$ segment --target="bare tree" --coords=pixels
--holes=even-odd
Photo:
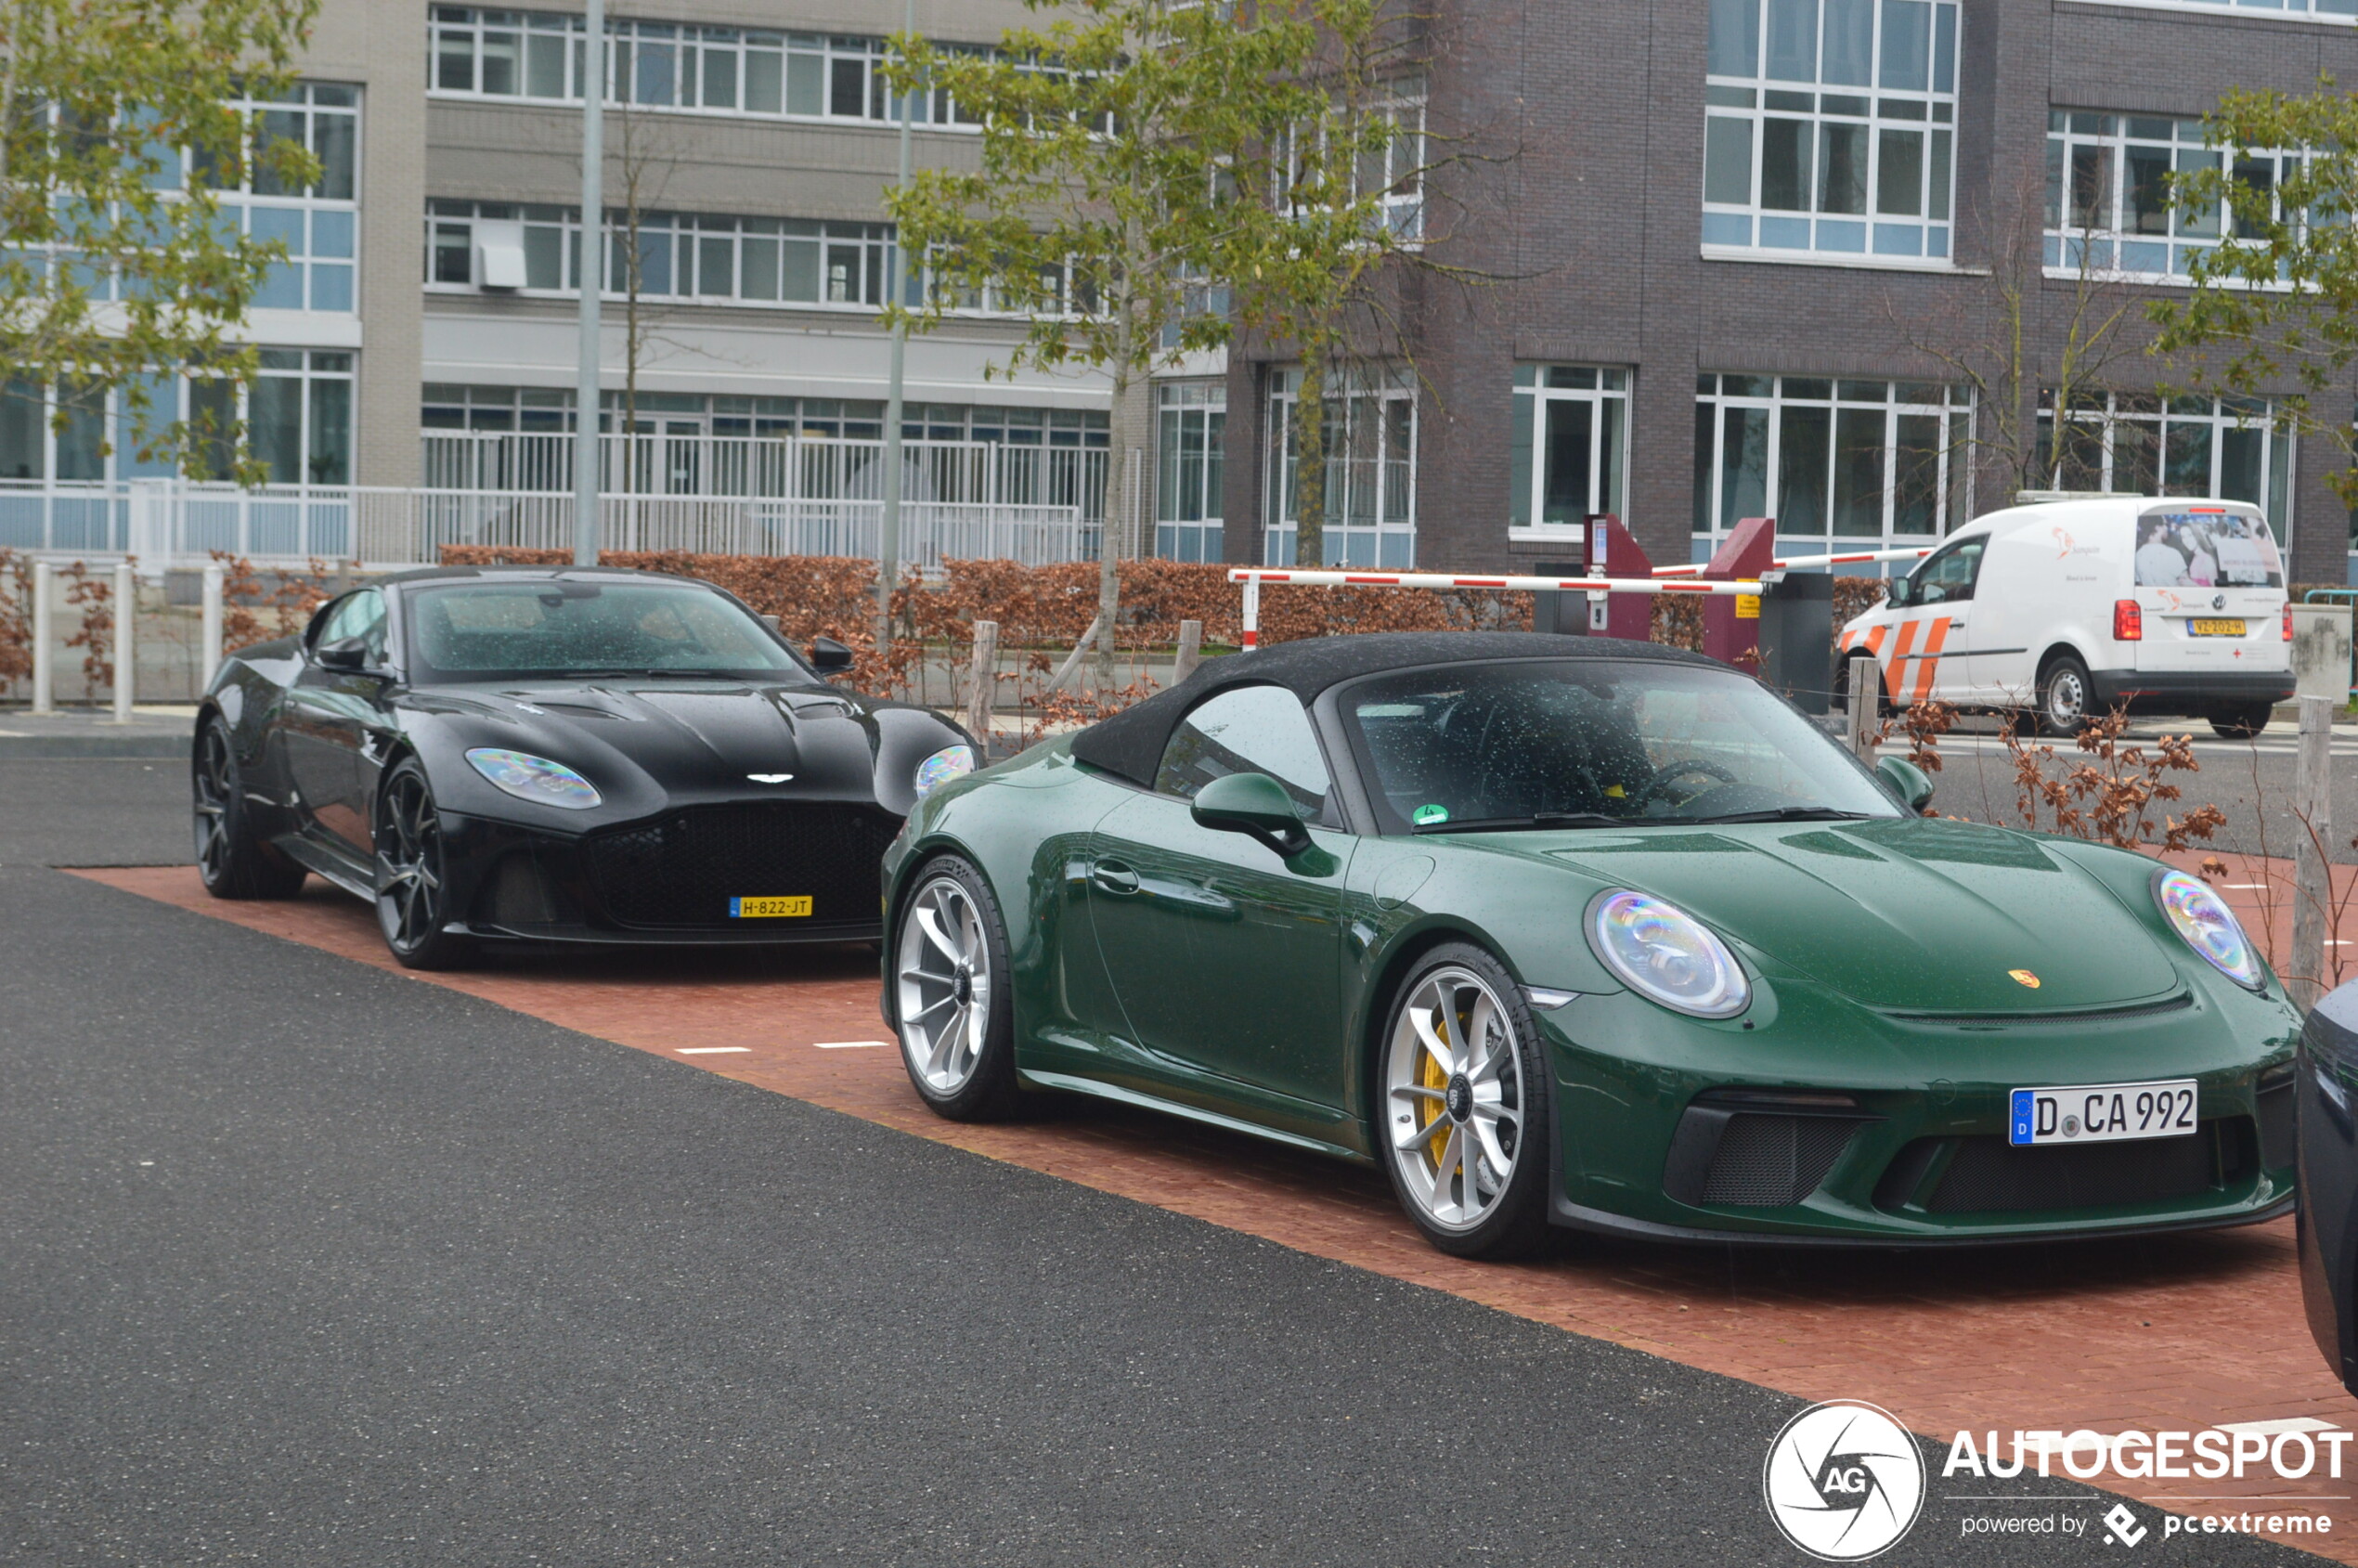
[[[2073,410],[2102,408],[2107,394],[2121,389],[2124,366],[2145,357],[2139,289],[2102,264],[2098,244],[2063,240],[2056,269],[2048,266],[2048,188],[2044,167],[2030,162],[1984,215],[1979,230],[1989,238],[1989,266],[1978,286],[1935,292],[1929,306],[1919,294],[1905,303],[1886,293],[1885,315],[1905,351],[1970,394],[1975,416],[1949,444],[1950,462],[1970,461],[1977,473],[2002,476],[2008,491],[2061,487],[2065,473],[2085,465],[2103,438],[2103,422],[2072,418]],[[2041,420],[2042,401],[2051,412],[2052,423]],[[1937,454],[1902,454],[1923,460]]]
[[[620,421],[622,469],[618,481],[626,491],[646,483],[645,465],[653,460],[654,445],[641,454],[636,417],[640,373],[649,346],[659,341],[669,313],[646,303],[647,256],[642,240],[647,215],[657,210],[685,155],[675,126],[652,118],[639,107],[626,102],[615,104],[617,164],[622,185],[619,214],[620,280],[624,300],[625,377]],[[667,272],[680,265],[676,243]]]

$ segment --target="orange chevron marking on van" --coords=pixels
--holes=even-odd
[[[1895,702],[1898,701],[1903,666],[1910,656],[1910,653],[1922,624],[1918,619],[1909,619],[1899,624],[1890,657],[1884,666],[1884,671],[1887,696]]]
[[[1941,616],[1932,622],[1924,648],[1917,656],[1918,668],[1915,687],[1911,700],[1916,703],[1927,701],[1933,688],[1937,669],[1952,617]]]

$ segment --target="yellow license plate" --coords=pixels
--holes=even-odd
[[[736,898],[730,899],[730,914],[732,918],[809,917],[812,913],[812,896],[781,896]]]
[[[2191,634],[2196,636],[2210,636],[2243,637],[2247,635],[2247,621],[2240,618],[2229,619],[2195,619],[2190,622]]]

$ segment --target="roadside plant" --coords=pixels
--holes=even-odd
[[[2201,771],[2187,735],[2162,735],[2151,748],[2124,741],[2129,717],[2118,708],[2089,724],[2077,737],[2076,753],[2060,759],[2054,745],[2025,743],[2016,718],[2003,719],[2000,732],[2015,771],[2016,809],[2026,828],[2144,851],[2183,852],[2196,841],[2208,841],[2228,819],[2215,803],[2196,807],[2181,818],[2160,810],[2183,798],[2183,787],[2170,776]]]

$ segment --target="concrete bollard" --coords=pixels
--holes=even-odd
[[[117,564],[112,574],[114,619],[113,642],[112,719],[117,722],[129,722],[133,716],[136,682],[135,657],[136,637],[136,583],[133,564],[127,558]]]
[[[1188,619],[1181,621],[1172,681],[1174,685],[1185,680],[1199,665],[1202,625],[1200,620]]]
[[[33,634],[32,714],[38,716],[54,715],[55,654],[55,629],[54,625],[55,569],[49,562],[40,561],[33,564],[32,625]]]
[[[985,750],[990,745],[991,716],[995,706],[998,624],[991,620],[977,620],[973,626],[973,643],[965,726]]]
[[[203,568],[202,580],[200,691],[208,689],[224,658],[226,572],[222,564],[215,561]]]
[[[1847,745],[1860,761],[1872,764],[1876,749],[1877,716],[1882,681],[1879,663],[1872,654],[1854,653],[1850,658],[1847,680]]]
[[[2295,1004],[2306,1012],[2329,990],[2330,963],[2326,945],[2330,935],[2332,901],[2328,849],[2332,841],[2331,805],[2331,716],[2339,704],[2327,697],[2303,696],[2299,699],[2300,718],[2294,805],[2300,828],[2296,837],[2292,954],[2284,978]]]

